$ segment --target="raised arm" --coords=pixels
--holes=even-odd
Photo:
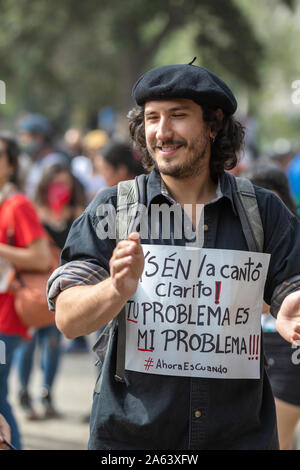
[[[139,234],[133,233],[129,235],[128,240],[121,241],[117,245],[110,260],[110,277],[94,285],[88,285],[71,287],[61,292],[58,296],[56,302],[56,324],[60,331],[68,338],[72,338],[90,333],[97,330],[106,324],[118,314],[127,301],[135,292],[144,267],[144,259],[142,247],[141,247]]]

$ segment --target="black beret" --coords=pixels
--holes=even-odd
[[[221,108],[225,113],[232,114],[236,111],[237,103],[235,98],[232,92],[226,84],[218,77],[207,69],[199,66],[195,66],[191,64],[184,64],[164,66],[152,69],[141,76],[134,86],[132,91],[132,95],[136,103],[141,106],[147,101],[154,100],[174,98],[183,98],[190,99],[201,105],[205,105],[211,108]]]

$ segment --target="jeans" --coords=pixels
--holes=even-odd
[[[18,352],[18,374],[22,389],[27,389],[33,365],[34,353],[37,344],[39,344],[41,349],[41,368],[43,372],[43,388],[50,390],[56,376],[59,364],[61,352],[61,334],[55,325],[53,325],[37,330],[34,334],[32,340],[21,345]]]
[[[0,363],[0,411],[3,415],[7,421],[10,426],[11,430],[11,441],[14,446],[20,451],[22,447],[20,435],[17,423],[12,410],[11,406],[8,401],[8,388],[9,374],[13,360],[14,352],[23,341],[23,339],[19,336],[14,336],[4,335],[0,333],[0,337],[1,345],[4,345],[5,354]]]

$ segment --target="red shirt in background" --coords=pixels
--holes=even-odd
[[[13,236],[13,245],[17,247],[23,248],[27,246],[37,239],[45,237],[45,233],[34,207],[28,198],[21,193],[17,193],[5,200],[0,206],[0,243],[9,244],[9,234]],[[19,318],[14,308],[14,299],[12,293],[0,293],[0,333],[8,335],[14,335],[21,336],[27,339],[29,338],[28,330]]]

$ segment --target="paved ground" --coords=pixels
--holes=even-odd
[[[83,450],[87,449],[88,438],[89,434],[89,424],[83,421],[84,417],[89,415],[92,399],[93,390],[96,378],[96,368],[94,364],[96,360],[94,354],[92,353],[64,353],[54,389],[54,397],[57,408],[61,415],[60,419],[56,419],[35,421],[26,421],[16,399],[17,385],[17,380],[15,368],[12,372],[10,380],[10,391],[11,403],[13,404],[22,435],[24,449],[35,450]],[[35,360],[36,366],[32,377],[31,386],[32,395],[35,401],[37,411],[39,410],[38,395],[41,382],[41,375],[38,363],[38,353]]]

